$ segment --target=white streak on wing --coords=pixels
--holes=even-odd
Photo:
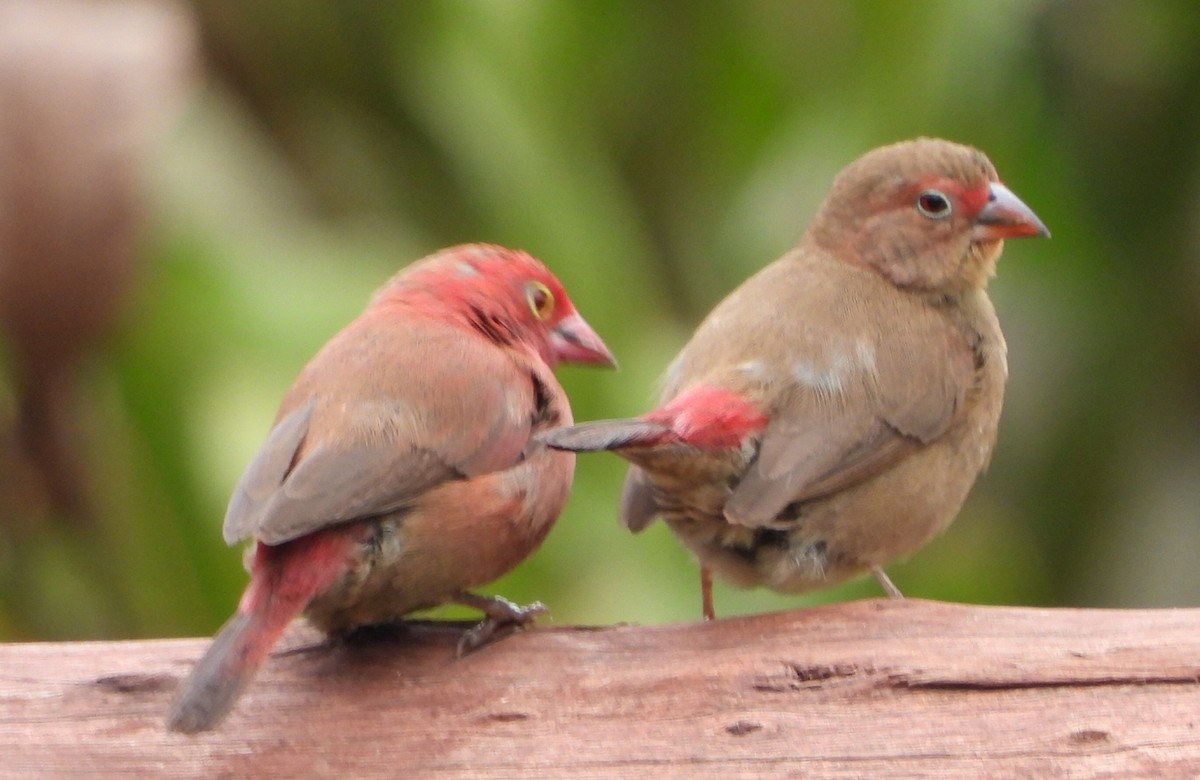
[[[824,361],[798,361],[792,365],[792,374],[796,382],[823,394],[839,394],[844,390],[845,384],[855,378],[874,375],[876,367],[875,352],[873,346],[867,341],[860,339],[855,342],[852,350],[832,349]]]
[[[754,380],[760,380],[766,376],[766,371],[763,362],[759,360],[748,360],[736,366],[736,370]]]
[[[855,352],[858,362],[860,370],[865,373],[873,374],[876,369],[875,351],[873,345],[864,339],[859,338],[855,344]]]
[[[818,367],[809,362],[798,362],[793,365],[792,373],[797,383],[823,393],[839,393],[842,388],[842,381],[838,371],[829,367]]]

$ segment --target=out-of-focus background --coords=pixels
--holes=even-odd
[[[622,362],[620,372],[561,368],[578,419],[637,414],[651,406],[661,370],[718,298],[797,240],[836,172],[868,148],[925,133],[967,142],[986,150],[1006,181],[1054,230],[1053,240],[1010,242],[991,290],[1009,340],[1011,377],[996,457],[954,527],[891,575],[912,596],[987,603],[1166,607],[1200,602],[1200,46],[1200,7],[1191,1],[838,3],[621,1],[225,2],[2,0],[0,21],[0,640],[209,634],[232,610],[245,579],[238,550],[225,548],[218,532],[229,491],[264,437],[280,397],[304,362],[396,269],[445,245],[484,240],[528,249],[552,267]],[[570,506],[539,553],[487,591],[550,604],[556,623],[664,622],[697,618],[697,569],[660,524],[632,537],[614,522],[623,464],[611,455],[581,456]],[[717,588],[722,616],[879,594],[870,580],[803,597]]]

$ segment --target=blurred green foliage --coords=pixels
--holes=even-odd
[[[244,581],[239,553],[220,541],[219,526],[228,492],[266,433],[279,398],[306,359],[398,268],[445,245],[487,240],[528,249],[553,268],[622,362],[621,371],[560,370],[579,420],[640,413],[655,400],[657,375],[720,296],[796,241],[838,169],[871,147],[924,133],[966,142],[986,150],[1009,185],[1052,227],[1054,240],[1010,244],[991,289],[1009,340],[1011,375],[998,450],[955,526],[891,575],[912,596],[995,603],[1157,606],[1196,603],[1200,591],[1200,318],[1200,7],[1192,2],[782,2],[475,0],[356,2],[194,0],[208,74],[195,100],[150,169],[154,209],[137,291],[117,343],[87,365],[85,451],[100,524],[83,530],[42,515],[0,525],[0,639],[209,634],[232,610]],[[624,466],[616,457],[580,457],[571,504],[540,552],[488,591],[549,604],[557,623],[694,620],[699,610],[696,568],[660,524],[635,538],[616,526],[614,509]],[[801,598],[717,587],[718,614],[764,611],[879,593],[869,580]]]

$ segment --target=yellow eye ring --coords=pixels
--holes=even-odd
[[[531,311],[537,320],[546,320],[552,315],[555,305],[555,300],[553,294],[545,284],[537,281],[530,281],[526,286],[526,299]]]

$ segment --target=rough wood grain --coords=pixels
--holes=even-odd
[[[1200,777],[1200,610],[1133,611],[994,608],[909,600],[858,602],[701,624],[592,628],[541,626],[454,661],[455,627],[421,625],[344,644],[327,644],[298,624],[221,730],[195,738],[165,733],[161,722],[172,690],[208,640],[0,645],[0,777],[516,777],[581,778],[805,777],[1058,778]]]

